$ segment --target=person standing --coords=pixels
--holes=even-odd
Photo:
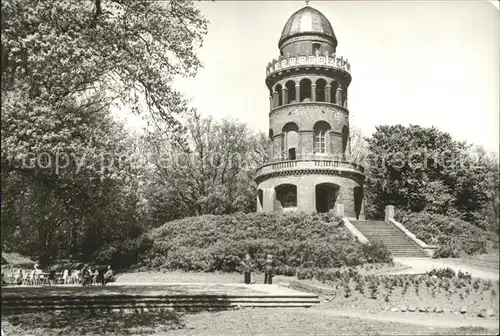
[[[252,261],[250,254],[247,253],[244,260],[241,263],[243,267],[244,275],[244,280],[245,284],[250,284],[251,282],[251,274],[253,266]]]
[[[265,262],[265,276],[264,283],[267,284],[272,284],[272,278],[274,273],[273,256],[271,255],[267,255],[267,258]]]
[[[103,286],[104,286],[108,283],[112,281],[113,281],[113,272],[110,265],[108,265],[106,273],[104,274],[103,281]]]

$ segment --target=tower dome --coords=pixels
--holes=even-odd
[[[316,9],[309,6],[305,6],[297,11],[289,18],[284,27],[278,45],[281,50],[282,46],[293,37],[308,35],[311,35],[321,37],[329,41],[335,49],[337,45],[337,40],[330,22],[321,12]]]

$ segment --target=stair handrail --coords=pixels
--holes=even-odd
[[[349,222],[349,220],[345,217],[342,218],[344,225],[348,231],[350,231],[352,235],[353,235],[357,238],[360,243],[364,244],[368,244],[370,242],[369,241],[353,224]]]

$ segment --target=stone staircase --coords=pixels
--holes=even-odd
[[[364,221],[357,221],[351,220],[350,222],[370,241],[377,238],[387,245],[394,258],[429,258],[429,256],[414,242],[390,222],[382,221],[374,221],[370,220]]]
[[[247,307],[273,308],[278,307],[309,307],[320,303],[317,295],[305,293],[274,285],[272,290],[266,291],[252,290],[231,291],[211,290],[212,294],[198,292],[189,288],[185,293],[159,290],[151,291],[151,287],[144,286],[110,286],[103,289],[99,288],[65,288],[47,287],[43,288],[23,287],[2,287],[2,313],[15,314],[38,311],[67,311],[71,310],[80,311],[103,312],[142,313],[153,311],[163,311],[167,310],[186,311],[225,310]],[[267,285],[250,285],[259,288]],[[128,291],[126,287],[133,287]],[[119,290],[109,291],[115,288]]]

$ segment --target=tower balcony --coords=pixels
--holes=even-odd
[[[318,67],[336,70],[344,72],[350,75],[351,70],[351,66],[347,59],[342,57],[338,57],[334,54],[329,56],[326,52],[325,55],[311,55],[283,57],[271,60],[266,68],[266,76],[268,77],[276,75],[280,72],[285,71],[291,68],[295,68],[297,69],[311,67]]]
[[[298,175],[315,174],[337,175],[340,176],[355,176],[364,178],[364,167],[355,163],[343,160],[328,159],[328,157],[322,158],[318,155],[313,158],[305,159],[280,161],[267,163],[256,169],[255,180],[258,183],[272,176],[280,176],[290,174]]]

